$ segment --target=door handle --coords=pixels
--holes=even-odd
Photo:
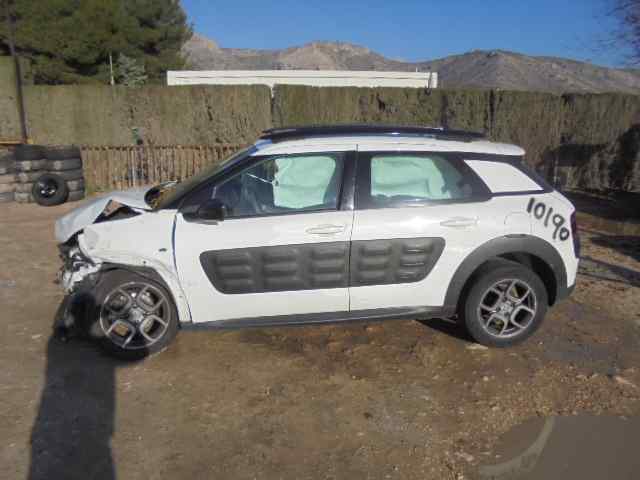
[[[478,222],[478,218],[459,217],[455,217],[442,221],[440,224],[441,226],[453,228],[465,228],[472,227],[476,226]]]
[[[312,227],[305,230],[307,233],[315,235],[335,235],[341,233],[345,231],[346,227],[345,225],[325,224]]]

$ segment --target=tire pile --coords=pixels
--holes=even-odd
[[[22,145],[15,148],[13,153],[0,155],[0,203],[10,202],[29,203],[34,202],[44,206],[58,205],[70,201],[76,201],[84,198],[85,194],[84,178],[80,150],[76,147],[46,147],[34,145]]]

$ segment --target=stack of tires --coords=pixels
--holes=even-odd
[[[0,153],[0,203],[13,202],[17,183],[17,177],[15,173],[14,157],[9,153]]]
[[[21,145],[14,150],[17,184],[15,188],[15,201],[22,203],[35,202],[44,206],[58,205],[68,201],[74,201],[82,199],[85,195],[84,180],[80,152],[77,147],[43,147],[35,145]]]

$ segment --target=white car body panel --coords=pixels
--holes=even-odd
[[[336,211],[303,214],[250,218],[228,219],[213,225],[186,221],[179,213],[176,219],[176,262],[181,283],[187,295],[194,323],[218,321],[227,319],[296,314],[349,311],[348,288],[321,289],[244,294],[225,294],[216,290],[205,273],[200,262],[200,255],[204,251],[270,246],[329,242],[350,241],[354,211]],[[306,230],[324,225],[339,225],[345,227],[341,232],[331,235],[310,234]]]
[[[523,220],[508,225],[505,220],[510,209],[525,211],[528,197],[497,197],[485,202],[454,204],[438,204],[427,206],[356,211],[352,240],[428,237],[440,237],[445,239],[446,244],[441,256],[428,276],[421,282],[384,285],[351,287],[350,292],[352,310],[386,307],[423,306],[442,306],[450,283],[457,268],[468,255],[484,243],[507,234],[530,234],[530,222]]]
[[[173,253],[173,228],[176,215],[176,210],[161,210],[156,212],[148,212],[137,216],[112,222],[105,222],[87,226],[79,237],[79,246],[82,252],[95,263],[112,263],[138,267],[146,267],[154,269],[166,283],[174,297],[180,320],[184,322],[191,320],[189,306],[176,272]]]
[[[110,202],[114,201],[127,206],[135,210],[149,210],[152,208],[144,201],[145,195],[149,191],[150,187],[121,191],[116,191],[85,202],[77,208],[71,211],[59,219],[55,225],[55,234],[56,238],[59,243],[64,243],[75,234],[94,222],[105,209]]]
[[[531,215],[532,221],[532,235],[547,241],[558,251],[565,265],[567,277],[567,288],[575,284],[578,269],[579,259],[575,256],[573,243],[571,237],[564,241],[554,234],[556,227],[553,222],[553,215],[558,214],[562,217],[563,221],[561,228],[565,228],[570,231],[570,218],[575,209],[567,199],[557,192],[552,192],[524,197],[528,201],[533,197],[536,204],[544,203],[547,208],[553,208],[553,213],[547,221],[546,213],[539,221],[535,215]]]
[[[498,162],[475,160],[466,160],[465,162],[477,173],[493,193],[539,190],[540,186],[529,177],[513,166]]]

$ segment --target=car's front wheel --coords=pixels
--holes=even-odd
[[[535,332],[544,318],[548,307],[548,297],[546,288],[541,280],[533,271],[518,263],[505,260],[497,260],[486,263],[475,275],[469,288],[463,298],[459,313],[462,321],[471,336],[481,344],[494,347],[507,347],[523,341]]]
[[[178,330],[178,319],[176,307],[168,290],[160,283],[151,278],[127,271],[115,270],[104,274],[96,287],[91,317],[92,323],[90,330],[91,335],[99,338],[101,345],[108,353],[117,357],[129,360],[139,359],[162,350],[175,338]]]

